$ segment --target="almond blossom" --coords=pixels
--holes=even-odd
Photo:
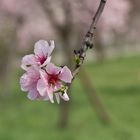
[[[49,63],[51,59],[51,56],[50,56],[55,46],[54,41],[51,40],[50,42],[50,46],[49,43],[47,41],[43,40],[39,40],[39,41],[35,43],[34,50],[34,54],[30,54],[23,57],[21,67],[22,69],[27,70],[30,66],[35,65],[40,66],[38,67],[42,67],[46,65],[47,65],[48,61]]]
[[[50,100],[53,104],[54,102],[53,96],[54,94],[58,103],[60,102],[60,98],[64,99],[66,101],[70,100],[69,99],[67,92],[68,87],[66,85],[67,83],[71,83],[73,77],[71,72],[69,68],[66,66],[62,67],[58,67],[56,66],[52,63],[50,63],[51,58],[51,54],[54,48],[54,41],[50,41],[50,46],[49,43],[47,41],[41,40],[36,43],[35,42],[34,51],[35,54],[33,54],[27,55],[23,57],[21,67],[26,71],[20,79],[21,90],[27,92],[29,92],[28,93],[27,97],[32,100]]]
[[[60,97],[66,101],[70,100],[69,99],[69,98],[66,92],[67,88],[65,88],[64,83],[71,83],[73,77],[71,72],[67,66],[64,66],[63,68],[55,66],[54,64],[50,63],[48,63],[46,67],[45,66],[44,70],[40,70],[40,78],[37,84],[37,89],[42,97],[43,96],[44,96],[49,98],[52,103],[54,102],[53,95],[55,94],[56,99],[59,104],[60,101]]]

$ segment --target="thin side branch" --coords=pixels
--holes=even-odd
[[[82,49],[76,50],[74,51],[75,55],[75,57],[76,63],[75,68],[73,72],[73,80],[75,77],[79,72],[79,70],[84,61],[86,55],[86,51],[91,48],[93,47],[93,39],[94,31],[96,28],[97,23],[104,9],[105,3],[106,5],[106,0],[101,0],[98,8],[96,12],[94,17],[93,18],[92,22],[89,29],[84,38],[83,41],[81,48]]]

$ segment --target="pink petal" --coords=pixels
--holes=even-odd
[[[62,95],[63,94],[60,94],[61,98],[65,100],[65,101],[69,101],[69,98],[66,92]]]
[[[50,57],[47,57],[46,61],[40,66],[43,67],[47,65],[51,60],[51,56],[49,56]]]
[[[48,56],[50,56],[52,52],[55,47],[55,45],[54,40],[50,40],[50,45],[48,53]]]
[[[28,76],[26,72],[24,75],[23,73],[23,75],[20,79],[21,90],[24,91],[28,91],[29,87],[28,83],[27,79],[28,81]]]
[[[55,85],[55,91],[61,88],[62,84],[61,82],[57,82]]]
[[[52,104],[53,102],[54,104],[53,95],[53,90],[52,86],[48,85],[47,81],[45,80],[47,79],[43,79],[44,77],[42,77],[43,76],[44,76],[44,72],[42,70],[42,73],[41,71],[42,75],[41,78],[38,82],[37,85],[37,89],[40,95],[45,97],[46,99],[46,96],[48,100],[48,97]]]
[[[40,72],[40,76],[41,78],[47,86],[49,85],[48,82],[48,74],[43,70],[38,71]]]
[[[35,56],[32,54],[28,55],[27,55],[22,58],[21,68],[25,70],[26,70],[30,67],[28,66],[35,65],[37,64]]]
[[[51,87],[47,87],[47,91],[49,99],[50,99],[51,103],[54,103],[53,96],[53,88]]]
[[[47,87],[45,82],[41,79],[40,79],[37,84],[37,89],[40,95],[43,96],[47,96],[48,95],[47,92],[47,88],[45,87]]]
[[[31,90],[30,90],[27,96],[30,100],[35,100],[36,99],[38,95],[38,91],[35,89]]]
[[[48,65],[46,67],[47,72],[50,74],[58,74],[61,70],[63,68],[55,66],[53,63],[48,63]]]
[[[56,100],[59,105],[60,102],[60,97],[59,93],[55,93]]]
[[[29,91],[37,88],[36,87],[38,81],[40,77],[39,71],[37,67],[33,67],[33,66],[29,68],[25,74],[23,74],[23,75],[20,79],[20,83],[22,91]]]
[[[32,80],[35,79],[39,79],[40,75],[39,70],[41,69],[37,66],[35,65],[31,67],[27,70],[27,73]]]
[[[71,83],[73,77],[71,72],[69,68],[66,66],[64,66],[61,71],[60,75],[59,76],[60,80],[61,80],[67,83]]]
[[[49,47],[49,43],[47,41],[43,40],[39,40],[39,41],[35,43],[34,50],[35,55],[40,56],[38,57],[46,56],[44,57],[50,56],[54,48],[54,42],[51,41],[51,45]]]

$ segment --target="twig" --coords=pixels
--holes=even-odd
[[[89,29],[84,38],[83,41],[81,48],[82,49],[76,50],[74,50],[76,63],[73,73],[73,80],[75,77],[79,72],[80,68],[84,61],[86,54],[87,50],[93,47],[93,37],[94,31],[96,28],[97,23],[103,11],[104,7],[106,3],[106,0],[101,0],[98,8],[96,12],[94,17],[93,18],[92,22]]]

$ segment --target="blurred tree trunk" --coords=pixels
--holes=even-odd
[[[69,30],[66,26],[65,30],[63,30],[62,35],[62,39],[63,45],[62,45],[64,53],[65,53],[65,62],[68,66],[71,70],[72,69],[73,61],[73,57],[71,45],[70,38]],[[61,103],[60,116],[60,126],[61,128],[65,128],[68,124],[69,120],[70,106],[70,101],[66,102],[62,100],[61,99]],[[71,88],[69,85],[68,92],[69,98],[71,95]]]
[[[91,81],[86,72],[82,68],[80,71],[80,77],[81,83],[85,90],[87,91],[86,94],[87,95],[92,106],[94,105],[95,107],[95,111],[96,109],[97,114],[102,122],[107,123],[111,122],[110,121],[109,115],[103,104],[96,91]],[[64,43],[63,47],[63,51],[65,52],[65,59],[67,60],[66,62],[71,69],[72,67],[72,65],[74,61],[73,60],[73,53],[72,55],[73,51],[71,50],[75,49],[71,46],[71,39],[67,38],[66,39],[66,35],[65,33],[63,40],[64,38],[63,43]],[[68,125],[69,119],[70,103],[71,102],[68,102],[62,101],[61,105],[60,120],[60,125],[63,129],[64,128]],[[73,93],[71,93],[71,89],[68,90],[68,94],[69,96]],[[79,44],[79,42],[76,43]]]
[[[94,87],[86,71],[82,68],[80,71],[80,80],[82,85],[85,90],[86,95],[87,95],[90,102],[93,107],[94,104],[95,108],[95,109],[97,113],[97,114],[101,121],[105,123],[109,123],[110,122],[110,118],[108,113],[106,109],[105,108],[105,107],[102,102]]]
[[[16,68],[15,70],[15,64],[17,52],[17,32],[19,27],[20,29],[20,27],[23,22],[22,17],[20,16],[18,17],[14,17],[14,26],[12,26],[6,29],[6,33],[3,37],[1,42],[3,42],[1,45],[0,43],[1,47],[2,50],[0,54],[2,56],[0,61],[1,71],[0,69],[0,74],[2,78],[2,90],[5,96],[6,95],[10,95],[12,88],[13,80]],[[9,16],[8,14],[7,16]]]
[[[100,36],[100,35],[96,29],[96,34],[95,47],[95,53],[98,61],[101,62],[105,59],[106,55],[105,54],[104,46],[101,41]]]
[[[6,38],[4,38],[3,37],[1,42],[4,42],[0,44],[1,45],[0,50],[1,48],[1,54],[0,52],[1,57],[0,58],[1,58],[0,63],[1,67],[0,65],[1,69],[0,71],[1,79],[2,87],[3,95],[9,95],[10,91],[11,93],[12,85],[12,80],[14,69],[15,51],[16,53],[15,48],[15,40],[13,30],[12,33],[12,37],[10,32],[9,35],[8,35],[10,39],[8,41],[4,39]]]
[[[6,91],[9,86],[7,87],[4,86],[9,83],[6,83],[6,76],[7,78],[6,74],[8,73],[8,68],[10,63],[9,59],[10,60],[9,58],[10,54],[8,53],[10,53],[6,44],[3,39],[2,37],[0,40],[0,59],[1,57],[0,62],[0,69],[1,67],[0,71],[0,75],[1,79],[0,78],[1,82],[0,80],[1,84],[2,91],[4,92],[5,95],[5,91],[7,94],[7,91]]]

